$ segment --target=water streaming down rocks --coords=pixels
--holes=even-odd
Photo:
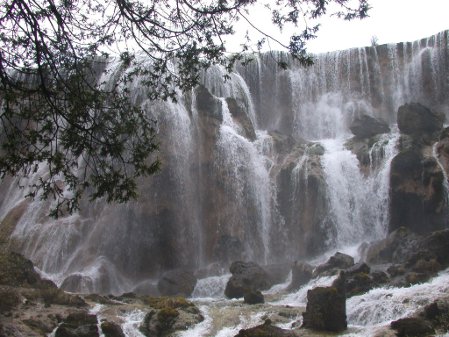
[[[25,191],[17,188],[13,179],[5,179],[0,187],[2,192],[0,214],[4,224],[9,221],[12,228],[10,245],[34,261],[40,271],[68,291],[118,293],[132,290],[144,280],[158,278],[163,271],[181,267],[196,270],[226,271],[231,261],[242,259],[262,263],[288,262],[314,256],[329,250],[383,237],[388,230],[389,214],[388,200],[390,162],[397,152],[398,134],[394,126],[398,106],[411,101],[417,101],[449,116],[449,37],[447,31],[416,42],[368,47],[318,55],[314,66],[306,69],[294,64],[287,55],[280,53],[257,54],[247,67],[238,66],[228,81],[223,81],[224,70],[215,66],[202,75],[202,85],[181,96],[178,103],[148,101],[141,78],[128,84],[133,100],[158,120],[163,168],[159,174],[139,183],[141,199],[124,205],[108,205],[101,201],[83,203],[79,213],[56,220],[47,217],[50,201],[24,201]],[[349,124],[361,114],[384,119],[391,127],[391,133],[366,139],[350,139]],[[111,72],[106,80],[112,82],[122,68],[110,63]],[[276,65],[280,59],[292,65],[285,71]],[[31,180],[46,172],[43,168]]]

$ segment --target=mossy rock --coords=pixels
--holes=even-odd
[[[125,335],[119,325],[115,323],[107,321],[103,321],[101,324],[101,329],[105,337],[125,337]]]
[[[15,308],[19,305],[21,301],[21,297],[17,289],[11,287],[3,286],[1,287],[0,288],[0,313],[6,312]]]
[[[0,252],[0,284],[5,285],[14,286],[29,287],[33,286],[34,287],[41,285],[42,281],[38,273],[34,270],[33,263],[29,260],[25,258],[21,255],[13,252]]]
[[[172,308],[172,309],[185,308],[194,307],[194,304],[183,297],[152,297],[146,296],[148,297],[142,297],[142,301],[147,305],[155,309],[159,309]]]
[[[63,322],[58,328],[55,333],[55,337],[99,337],[97,323],[97,319],[96,315],[92,315],[87,313],[83,311],[70,314],[65,318]]]
[[[87,306],[86,302],[79,296],[66,293],[62,290],[57,288],[45,288],[41,289],[36,289],[24,290],[23,293],[24,297],[31,301],[42,301],[47,307],[53,304],[60,305],[79,307],[83,307]]]
[[[272,325],[270,320],[266,320],[264,324],[248,329],[244,329],[240,330],[238,334],[234,337],[294,337],[296,336],[293,331],[286,330],[276,327]]]

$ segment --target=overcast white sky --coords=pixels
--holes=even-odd
[[[370,0],[369,2],[372,7],[370,11],[370,17],[360,21],[343,22],[335,18],[326,19],[322,24],[318,38],[309,44],[310,51],[315,52],[322,52],[370,45],[372,36],[377,36],[379,44],[394,42],[399,42],[412,41],[429,36],[444,30],[449,29],[449,0]]]
[[[370,17],[363,20],[354,20],[349,22],[333,17],[328,17],[321,20],[321,26],[317,39],[309,42],[308,46],[309,52],[318,53],[370,45],[372,36],[378,37],[378,44],[411,41],[430,36],[441,31],[449,29],[449,0],[368,0],[372,8],[369,13]],[[281,34],[267,28],[269,17],[258,18],[258,13],[251,13],[251,19],[257,18],[258,26],[280,38],[290,36],[287,31]],[[280,49],[272,43],[271,49]]]

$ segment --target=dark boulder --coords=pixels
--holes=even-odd
[[[186,270],[180,269],[176,269],[167,272],[162,275],[158,282],[158,289],[161,295],[166,296],[175,296],[177,295],[186,296],[186,297],[191,295],[197,283],[197,279],[192,272]]]
[[[0,314],[11,310],[17,307],[21,302],[21,297],[19,291],[15,288],[7,286],[0,286]]]
[[[330,275],[335,274],[342,270],[348,269],[354,265],[354,259],[349,255],[338,252],[330,257],[327,262],[317,267],[316,268],[313,273],[314,276],[323,275]]]
[[[172,328],[175,322],[179,315],[179,310],[172,308],[164,308],[160,310],[152,310],[146,314],[143,322],[139,329],[145,336],[162,336],[174,331]]]
[[[266,320],[264,324],[248,329],[244,329],[240,330],[238,334],[233,337],[294,337],[297,335],[291,331],[283,329],[277,327],[272,325],[270,320]]]
[[[56,288],[56,286],[53,282],[46,280],[42,280],[39,274],[34,269],[33,263],[18,253],[10,252],[0,252],[0,285],[18,286],[22,287],[51,288]]]
[[[369,274],[370,272],[370,268],[367,264],[363,262],[360,262],[347,269],[346,268],[345,273],[346,276],[351,275],[362,273]]]
[[[432,303],[425,306],[423,310],[419,313],[418,317],[419,317],[429,322],[434,329],[440,331],[449,331],[449,302],[446,298],[446,300],[437,300]]]
[[[70,314],[64,319],[62,323],[57,329],[55,333],[55,337],[97,337],[99,336],[97,324],[97,319],[96,315],[92,315],[85,312],[78,312]]]
[[[232,264],[230,268],[232,275],[227,284],[225,290],[225,295],[229,298],[240,298],[250,291],[261,290],[265,290],[269,288],[273,285],[267,272],[260,266],[253,262],[245,262],[237,261]]]
[[[448,214],[446,202],[446,192],[443,185],[444,175],[435,158],[423,156],[420,149],[413,147],[400,152],[396,155],[391,162],[390,176],[390,202],[389,206],[390,214],[389,230],[393,231],[402,226],[405,226],[415,232],[420,234],[427,233],[448,227]]]
[[[374,136],[378,134],[386,133],[390,131],[388,125],[385,121],[372,117],[368,115],[362,115],[355,118],[350,125],[350,129],[353,134],[358,138],[369,138]]]
[[[243,136],[252,141],[256,140],[256,134],[252,123],[248,115],[248,111],[244,108],[242,104],[239,104],[235,98],[228,97],[226,100],[228,107],[229,111],[231,114],[235,122],[239,124],[242,130]]]
[[[120,326],[121,325],[115,324],[117,323],[107,321],[103,321],[101,324],[101,329],[105,337],[125,337],[125,335],[122,330]]]
[[[386,264],[384,263],[403,264],[418,250],[418,242],[421,238],[417,234],[404,227],[401,227],[392,232],[384,239],[371,243],[366,250],[366,262],[370,264]]]
[[[397,337],[414,337],[427,336],[435,333],[435,332],[431,325],[425,320],[420,318],[414,317],[406,318],[401,319],[391,322],[391,328],[397,331]]]
[[[192,303],[181,297],[162,297],[158,298],[148,297],[143,298],[145,304],[154,309],[146,314],[144,319],[139,328],[139,329],[145,336],[152,337],[165,336],[170,335],[177,331],[186,330],[204,320],[199,309]]]
[[[308,291],[307,294],[307,303],[306,310],[303,314],[303,327],[315,330],[322,331],[339,332],[345,330],[347,327],[346,314],[346,297],[341,285],[337,284],[334,284],[330,287],[317,287]],[[339,284],[344,280],[338,280]]]
[[[313,275],[313,266],[307,263],[303,262],[295,262],[291,269],[292,275],[292,280],[288,288],[291,291],[299,289],[302,286],[306,284],[312,279]]]
[[[424,133],[431,133],[442,130],[444,119],[444,114],[439,114],[432,111],[428,108],[418,103],[410,103],[399,107],[397,117],[397,121],[398,127],[401,133],[412,135],[420,135]]]
[[[264,303],[264,298],[263,294],[259,291],[251,291],[244,294],[244,303],[253,305],[254,304],[259,304]]]

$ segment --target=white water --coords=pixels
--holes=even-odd
[[[336,228],[335,245],[338,249],[355,245],[365,240],[373,240],[382,238],[387,233],[388,215],[389,174],[391,161],[397,153],[397,144],[399,137],[397,131],[383,136],[371,147],[370,154],[372,158],[370,169],[370,175],[366,176],[361,172],[357,156],[343,146],[347,140],[343,138],[321,140],[326,151],[322,158],[322,162],[327,184],[331,211]],[[382,151],[382,155],[380,159],[376,156],[377,163],[374,162],[374,153]]]
[[[379,331],[388,327],[392,321],[412,315],[438,298],[449,298],[449,269],[441,272],[427,283],[419,284],[406,288],[376,288],[362,295],[352,297],[347,300],[347,312],[348,330],[338,336],[371,337]],[[281,311],[283,307],[289,307],[298,308],[298,315],[295,320],[275,325],[285,329],[290,329],[293,322],[301,321],[301,314],[307,303],[307,291],[318,286],[329,286],[335,280],[336,276],[315,278],[294,293],[285,294],[285,288],[280,286],[263,293],[267,297],[273,297],[274,299],[258,309],[254,309],[254,306],[243,305],[240,300],[226,300],[222,298],[193,299],[200,307],[201,311],[206,320],[187,331],[176,335],[186,337],[195,336],[199,337],[210,336],[234,337],[242,329],[251,327],[264,323],[263,317],[272,312]],[[221,327],[217,332],[217,325]]]
[[[121,327],[126,337],[146,337],[138,329],[141,324],[143,321],[146,314],[144,311],[138,310],[134,310],[134,311],[124,314],[122,318],[123,318],[124,322]]]

